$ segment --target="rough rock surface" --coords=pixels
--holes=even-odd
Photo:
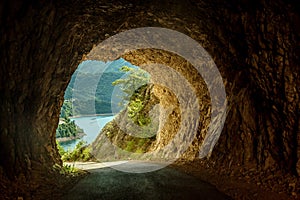
[[[158,121],[158,130],[151,130],[157,136],[144,144],[150,145],[144,152],[154,152],[149,155],[140,156],[140,158],[170,160],[181,157],[192,160],[197,156],[200,146],[206,133],[210,120],[210,102],[208,92],[205,84],[202,78],[192,66],[182,58],[173,54],[162,51],[146,49],[123,55],[124,58],[139,66],[150,73],[151,79],[154,84],[148,92],[150,94],[140,94],[143,96],[149,96],[149,98],[145,98],[145,108],[142,112],[153,112],[153,121]],[[97,154],[97,158],[103,160],[128,158],[130,153],[138,150],[136,148],[128,153],[124,152],[122,156],[118,153],[128,147],[127,142],[132,141],[135,145],[143,141],[130,136],[134,131],[135,133],[148,131],[142,126],[143,130],[138,130],[138,126],[130,125],[132,120],[128,119],[128,111],[126,110],[119,114],[116,119],[105,127],[93,144],[94,154]],[[189,137],[190,127],[190,121],[183,121],[184,118],[191,120],[192,111],[181,105],[179,96],[186,97],[190,97],[189,91],[183,81],[172,81],[170,77],[174,78],[177,74],[171,74],[171,69],[175,69],[190,85],[195,93],[195,97],[198,101],[191,100],[187,103],[190,107],[192,103],[199,104],[197,106],[199,110],[197,121],[199,125],[198,128],[199,131],[190,139],[184,138]],[[150,66],[156,62],[162,66]],[[138,155],[134,155],[131,159],[136,159]],[[157,105],[157,112],[154,111]],[[167,66],[170,68],[164,68],[163,66]],[[175,87],[176,91],[172,91]],[[112,146],[108,145],[112,142]],[[148,109],[149,107],[154,110]],[[179,136],[181,134],[183,137]]]
[[[63,95],[72,74],[80,62],[95,45],[112,35],[125,30],[138,27],[152,26],[169,28],[186,34],[196,40],[211,54],[221,73],[225,83],[229,106],[227,119],[221,137],[210,158],[211,162],[218,163],[217,167],[230,171],[233,166],[247,170],[274,170],[284,174],[300,175],[300,129],[299,98],[300,88],[299,65],[300,61],[299,36],[300,9],[296,1],[267,1],[263,0],[238,2],[233,0],[185,1],[131,1],[122,0],[113,2],[105,1],[53,1],[49,2],[1,1],[0,12],[1,55],[0,68],[0,173],[3,180],[1,187],[8,188],[2,184],[10,181],[18,183],[13,193],[7,189],[8,195],[16,196],[25,193],[33,193],[50,179],[49,174],[55,163],[61,164],[55,141],[55,130],[58,123],[59,111],[63,101]],[[299,180],[295,185],[294,197],[299,195]],[[185,156],[192,161],[196,156],[192,154]],[[143,57],[149,59],[146,51]],[[196,143],[191,149],[198,149]],[[137,64],[142,63],[142,58]],[[186,76],[192,76],[191,72]]]

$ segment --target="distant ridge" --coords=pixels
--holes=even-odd
[[[111,106],[114,106],[114,112],[116,107],[120,110],[122,109],[118,104],[117,99],[113,99],[113,103],[111,98],[114,87],[111,83],[120,78],[126,74],[120,70],[121,67],[126,66],[134,68],[140,68],[133,65],[122,58],[119,59],[114,61],[105,62],[94,60],[90,60],[84,61],[79,65],[77,69],[72,76],[69,84],[65,92],[64,96],[65,100],[72,100],[74,115],[104,114],[112,112]],[[80,85],[80,92],[77,88],[73,87],[76,80],[76,85]],[[95,108],[91,108],[89,105],[95,102]],[[96,92],[92,89],[96,87]],[[79,102],[76,98],[80,98]],[[76,94],[74,98],[74,94]]]

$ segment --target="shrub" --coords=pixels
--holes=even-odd
[[[63,161],[86,161],[95,160],[95,159],[91,153],[91,149],[90,148],[87,144],[86,142],[81,140],[76,146],[74,150],[72,151],[69,150],[65,151],[57,142],[58,146],[58,149],[60,154]]]

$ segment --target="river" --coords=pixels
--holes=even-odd
[[[82,128],[86,134],[83,138],[69,141],[65,142],[60,142],[60,145],[66,150],[70,149],[70,150],[74,149],[76,145],[80,140],[84,140],[85,141],[89,144],[93,142],[96,138],[100,132],[100,130],[104,127],[106,123],[110,122],[114,117],[115,116],[109,115],[105,115],[103,116],[89,116],[72,118],[69,119],[74,120],[75,124]]]

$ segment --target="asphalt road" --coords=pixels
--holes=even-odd
[[[187,200],[191,199],[204,200],[229,200],[230,198],[220,192],[213,186],[196,178],[178,171],[170,167],[166,167],[156,171],[145,173],[133,173],[123,172],[124,171],[131,171],[135,168],[139,169],[140,168],[151,167],[159,164],[155,163],[127,161],[119,161],[121,162],[101,163],[76,163],[75,166],[82,169],[88,170],[90,173],[76,184],[68,193],[63,196],[63,199],[70,200],[134,200],[173,200],[182,199]],[[120,165],[123,171],[119,171],[113,168],[118,168]]]

